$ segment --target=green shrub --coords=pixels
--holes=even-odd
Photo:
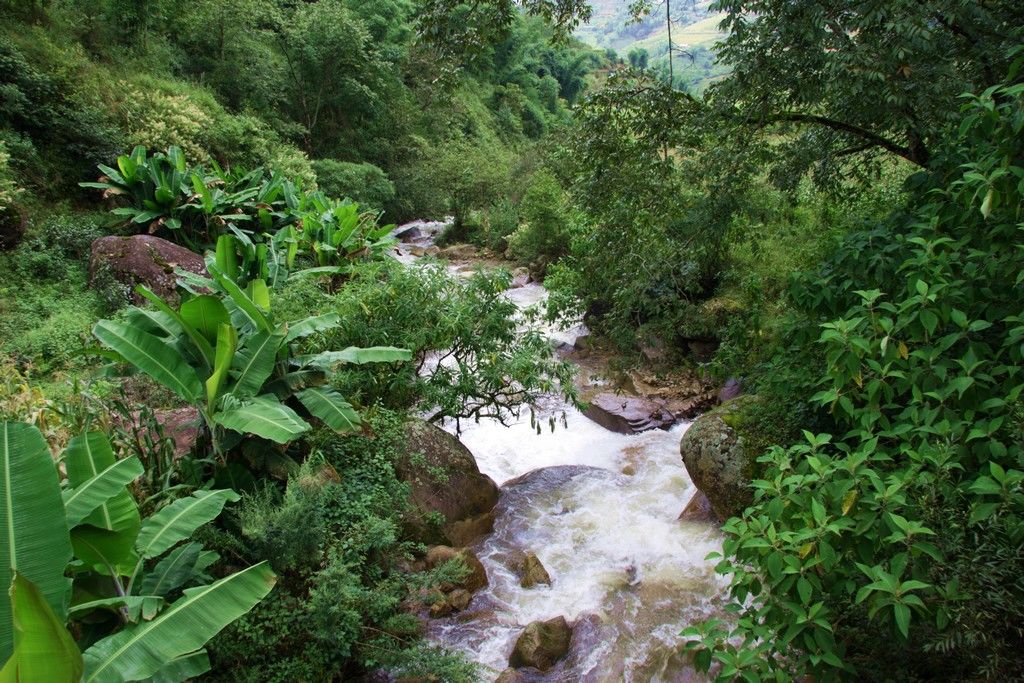
[[[875,228],[851,234],[818,273],[796,282],[792,299],[809,327],[818,326],[824,362],[812,402],[828,412],[842,437],[805,432],[805,443],[787,449],[775,447],[761,458],[766,471],[754,482],[755,502],[742,516],[728,521],[719,572],[729,576],[737,620],[728,626],[712,622],[686,631],[710,649],[693,644],[702,667],[721,662],[719,680],[793,680],[809,675],[823,681],[891,674],[877,663],[901,661],[910,680],[1011,680],[1022,668],[1019,621],[1024,612],[1024,590],[1006,582],[1024,572],[1024,452],[1020,408],[1024,385],[1024,313],[1018,291],[1024,264],[1019,218],[1024,202],[1017,179],[1024,173],[1024,143],[1018,133],[1024,105],[1020,85],[1008,85],[969,98],[958,133],[935,170],[911,178],[915,193],[907,214],[896,214]],[[790,366],[815,357],[796,346]]]
[[[524,222],[508,237],[509,251],[515,259],[528,264],[536,264],[536,273],[543,276],[548,263],[553,262],[569,251],[570,217],[564,191],[556,178],[549,172],[541,170],[534,175],[522,200],[520,210]]]
[[[370,209],[381,210],[390,205],[395,197],[395,186],[380,168],[368,163],[351,163],[328,159],[317,159],[313,164],[319,188],[327,194],[334,197],[346,197]]]
[[[364,406],[379,402],[393,409],[417,408],[428,411],[433,419],[492,417],[504,419],[529,406],[547,391],[573,392],[569,365],[558,361],[538,325],[530,324],[520,331],[515,305],[502,294],[510,282],[507,272],[482,272],[467,280],[450,276],[443,264],[424,264],[411,268],[388,261],[358,266],[343,289],[328,299],[311,283],[290,284],[273,303],[283,311],[337,313],[345,323],[335,330],[309,339],[307,352],[365,344],[398,345],[413,351],[415,361],[396,368],[343,368],[334,375],[333,383]],[[444,363],[429,362],[436,353],[447,359]]]
[[[429,578],[403,574],[397,569],[415,547],[398,538],[401,516],[407,504],[408,490],[395,476],[392,464],[401,454],[405,439],[401,415],[381,411],[370,418],[371,435],[341,439],[327,431],[309,437],[313,454],[290,480],[283,495],[271,488],[245,496],[237,521],[237,536],[219,535],[223,551],[248,557],[269,557],[280,578],[276,589],[257,609],[228,628],[210,644],[214,673],[212,680],[237,681],[324,681],[355,676],[360,672],[386,664],[401,672],[433,672],[454,683],[474,681],[471,667],[421,644],[417,619],[402,612],[401,604],[418,586],[429,585]]]

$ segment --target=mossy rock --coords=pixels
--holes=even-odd
[[[690,426],[681,439],[680,450],[684,464],[695,486],[707,497],[716,516],[725,519],[740,514],[754,500],[750,484],[756,474],[759,449],[750,447],[761,440],[749,432],[753,425],[748,412],[758,404],[758,397],[747,395],[731,400],[701,416]]]

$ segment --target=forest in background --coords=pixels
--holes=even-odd
[[[386,668],[404,675],[470,682],[479,675],[461,658],[425,645],[403,603],[466,579],[458,561],[429,569],[418,563],[423,536],[409,530],[408,485],[396,474],[407,448],[406,417],[430,409],[438,419],[506,416],[554,390],[572,395],[570,373],[535,327],[517,331],[501,271],[455,281],[440,267],[404,271],[386,257],[388,222],[452,215],[443,243],[467,242],[546,282],[550,320],[586,323],[623,368],[642,363],[738,383],[748,395],[726,419],[743,440],[745,482],[724,521],[725,547],[711,560],[730,583],[728,617],[687,627],[694,664],[721,680],[1010,680],[1022,669],[1024,458],[1021,196],[1024,185],[1023,15],[1018,3],[719,0],[710,8],[723,16],[713,83],[668,80],[662,67],[565,40],[590,13],[581,0],[461,3],[109,0],[99,4],[55,0],[4,4],[0,58],[0,416],[37,427],[48,443],[22,432],[16,442],[34,454],[33,485],[52,491],[40,520],[68,529],[42,579],[42,599],[11,576],[30,608],[74,627],[60,645],[70,668],[117,667],[110,644],[149,623],[168,624],[176,604],[200,586],[244,586],[206,639],[150,656],[145,672],[178,680],[206,665],[213,680],[332,680]],[[135,291],[86,267],[90,246],[108,235],[158,235],[205,256],[210,279],[189,279],[171,296]],[[202,436],[192,456],[181,460],[126,418],[184,406],[202,416]],[[60,498],[96,485],[83,468],[98,463],[121,470],[96,508],[63,509]],[[204,508],[169,546],[150,547],[136,537],[185,504]],[[171,564],[169,552],[189,565],[160,596],[131,593]],[[117,535],[124,558],[97,562],[81,539]],[[96,526],[96,511],[116,498],[126,527]],[[458,368],[421,373],[428,355],[450,350]],[[174,362],[173,373],[132,350],[140,346]],[[57,483],[50,451],[69,464]]]

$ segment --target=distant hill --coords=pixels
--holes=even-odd
[[[647,51],[649,68],[658,73],[667,73],[668,57],[668,33],[665,20],[664,4],[656,4],[651,14],[638,23],[630,23],[629,0],[591,0],[593,16],[590,22],[576,30],[576,37],[597,48],[615,50],[621,58],[626,59],[631,51],[642,49]],[[676,86],[699,92],[712,80],[720,77],[728,71],[714,62],[713,44],[725,35],[718,27],[725,14],[709,12],[710,0],[678,0],[672,3],[672,35],[675,52],[674,65]]]

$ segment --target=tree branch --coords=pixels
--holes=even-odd
[[[847,133],[860,138],[872,146],[878,146],[919,166],[924,167],[928,161],[928,154],[922,143],[910,147],[901,145],[880,135],[852,124],[817,115],[794,113],[785,113],[770,116],[759,122],[750,121],[762,125],[786,122],[821,125],[830,129]]]

